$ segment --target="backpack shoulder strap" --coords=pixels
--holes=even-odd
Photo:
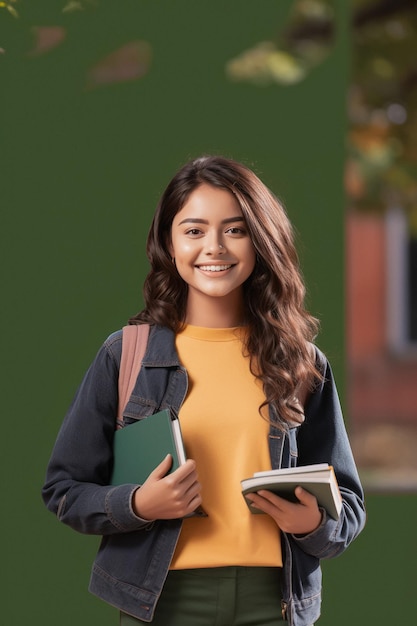
[[[140,325],[130,325],[123,327],[122,348],[118,384],[119,398],[116,428],[118,429],[123,427],[123,412],[131,395],[138,376],[140,371],[143,358],[146,349],[149,333],[149,324],[142,324]]]

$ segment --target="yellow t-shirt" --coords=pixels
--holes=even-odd
[[[235,565],[250,566],[283,566],[279,530],[276,524],[269,516],[251,514],[241,493],[240,480],[249,477],[256,471],[271,469],[268,441],[269,423],[259,415],[259,407],[264,399],[262,386],[249,371],[249,358],[244,356],[242,340],[245,330],[241,328],[216,329],[188,326],[177,336],[176,345],[182,364],[186,367],[189,378],[188,393],[179,415],[187,456],[195,460],[202,489],[203,506],[209,517],[185,519],[170,569],[181,569]]]

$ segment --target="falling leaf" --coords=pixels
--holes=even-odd
[[[16,2],[16,0],[10,0],[9,2],[5,2],[5,1],[0,2],[0,8],[4,8],[14,17],[18,19],[19,15],[17,11],[12,4]]]
[[[285,51],[277,49],[273,42],[261,42],[260,44],[244,52],[235,58],[229,61],[226,67],[226,71],[230,79],[237,81],[246,81],[261,85],[276,83],[287,85],[299,82],[305,75],[305,70],[301,63],[292,55]]]
[[[98,3],[98,0],[69,0],[62,10],[63,13],[70,13],[78,11],[83,11],[89,7],[96,7]]]
[[[150,65],[152,49],[149,43],[144,41],[137,40],[128,43],[119,48],[103,58],[90,68],[87,75],[87,89],[94,89],[98,87],[115,83],[133,81],[143,77],[148,72]]]
[[[34,47],[28,54],[32,57],[42,55],[57,47],[59,45],[66,39],[66,29],[60,26],[40,26],[38,27],[33,27],[33,31],[35,39]]]
[[[83,7],[82,2],[77,1],[73,0],[70,0],[65,6],[62,10],[63,13],[71,13],[71,12],[83,10]]]

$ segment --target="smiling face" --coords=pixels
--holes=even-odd
[[[174,258],[178,273],[188,286],[188,293],[186,321],[191,324],[203,326],[232,326],[242,324],[243,312],[243,284],[251,274],[255,266],[256,254],[239,205],[233,194],[226,190],[203,183],[191,193],[187,201],[172,221],[170,249],[170,254]]]

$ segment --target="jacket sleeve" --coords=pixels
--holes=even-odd
[[[131,504],[133,494],[138,485],[129,484],[117,486],[109,485],[113,460],[112,452],[118,399],[118,377],[121,349],[121,331],[110,336],[100,349],[95,359],[85,375],[60,428],[47,469],[46,478],[42,491],[42,496],[46,505],[60,520],[79,532],[101,535],[132,531],[146,526],[149,522],[136,517]]]
[[[362,530],[366,518],[363,492],[348,438],[344,422],[339,399],[331,368],[327,360],[318,349],[317,356],[323,376],[323,380],[311,395],[305,409],[305,422],[300,428],[298,439],[298,466],[325,462],[333,466],[342,496],[343,505],[339,520],[333,520],[323,511],[322,523],[314,532],[301,537],[293,536],[293,538],[304,551],[320,559],[333,557],[342,553]]]

